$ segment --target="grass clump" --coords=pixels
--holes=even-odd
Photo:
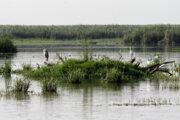
[[[23,66],[22,64],[23,70],[27,70],[28,71],[33,69],[31,65],[32,64],[23,64]]]
[[[66,80],[70,83],[81,83],[85,78],[85,73],[83,72],[79,69],[76,70],[72,71],[70,71],[70,72],[66,78],[64,79],[68,79]]]
[[[106,73],[106,77],[102,80],[109,83],[113,83],[122,82],[126,80],[129,80],[131,78],[126,77],[124,73],[125,72],[119,72],[117,68],[113,68],[107,71],[109,72]]]
[[[6,74],[10,74],[11,72],[11,62],[9,61],[5,61],[4,65],[5,66],[1,67],[1,73]]]
[[[17,48],[16,47],[10,39],[6,38],[0,38],[0,53],[13,53],[17,52]]]
[[[46,79],[42,81],[42,92],[45,93],[51,92],[54,93],[58,92],[57,91],[57,82],[53,80],[48,80]]]
[[[16,92],[28,92],[28,90],[30,86],[30,81],[28,81],[20,79],[16,79],[15,84],[14,82],[14,87],[13,91]]]

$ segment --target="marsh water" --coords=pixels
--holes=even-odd
[[[180,119],[180,89],[171,87],[169,87],[171,83],[167,81],[160,80],[146,79],[138,82],[130,83],[124,83],[117,85],[109,84],[102,86],[92,84],[70,85],[59,85],[57,94],[53,94],[41,95],[41,85],[38,81],[32,80],[30,88],[28,95],[6,95],[6,92],[13,83],[15,79],[22,77],[21,75],[13,74],[10,76],[0,76],[0,118],[3,120],[40,120],[38,119],[47,120],[70,120],[74,119],[79,120],[117,120],[121,119],[126,120],[154,120],[158,119],[169,120]],[[37,64],[43,67],[45,59],[42,53],[42,48],[28,48],[18,47],[19,52],[15,54],[1,55],[0,60],[1,66],[5,60],[10,60],[12,65],[12,69],[17,69],[22,68],[22,64],[31,64],[36,70]],[[154,56],[155,53],[158,53],[164,59],[168,61],[171,60],[175,60],[177,63],[180,62],[180,52],[173,52],[170,50],[165,50],[161,48],[155,48],[151,47],[146,49],[140,48],[133,48],[134,54],[137,60],[142,62],[142,65],[147,65],[146,61]],[[113,59],[119,59],[122,54],[122,60],[127,61],[130,59],[129,52],[129,47],[115,47],[111,46],[109,47],[98,47],[93,49],[93,55],[94,59],[101,59],[102,56],[107,56]],[[62,49],[56,48],[49,48],[50,62],[58,62],[56,55],[57,51],[61,56],[68,58],[82,58],[82,50],[75,47],[64,48]],[[177,81],[173,84],[180,84]]]

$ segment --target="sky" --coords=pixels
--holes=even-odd
[[[88,24],[180,24],[180,0],[0,0],[0,24],[7,25],[7,24],[12,25],[65,25]]]

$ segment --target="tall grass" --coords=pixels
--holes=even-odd
[[[70,71],[66,77],[63,78],[66,79],[67,79],[68,83],[81,83],[85,78],[85,74],[81,69],[77,69],[77,70]]]
[[[123,71],[119,71],[117,68],[113,68],[109,70],[108,70],[106,74],[105,78],[101,79],[104,81],[102,82],[112,83],[116,83],[128,81],[131,81],[132,77],[132,75],[131,74],[127,74]]]
[[[26,92],[27,93],[30,86],[30,81],[25,80],[21,79],[16,79],[15,84],[14,82],[14,87],[13,91],[18,92]]]
[[[93,46],[91,45],[93,45],[91,40],[83,39],[82,41],[83,55],[83,59],[86,60],[84,61],[93,60]]]
[[[23,64],[22,66],[24,71],[25,69],[26,71],[31,70],[33,69],[31,65],[32,64]]]
[[[120,72],[119,74],[118,69],[114,68],[113,68],[109,70],[108,71],[106,74],[106,76],[104,80],[107,82],[117,82],[120,76]]]
[[[11,72],[11,62],[9,61],[5,61],[4,66],[1,68],[1,72],[5,74],[10,74]]]
[[[54,92],[52,93],[57,92],[57,82],[55,80],[51,80],[45,79],[42,81],[42,91],[43,93]]]

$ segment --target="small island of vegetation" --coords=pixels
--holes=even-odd
[[[131,82],[141,80],[145,78],[146,77],[152,76],[157,72],[162,72],[167,73],[171,76],[172,75],[167,68],[161,68],[161,66],[166,64],[173,63],[174,63],[174,61],[164,62],[160,63],[159,61],[155,61],[150,65],[144,67],[140,66],[140,62],[135,62],[135,58],[127,62],[126,62],[119,60],[114,60],[110,59],[107,57],[102,57],[104,58],[98,60],[86,59],[70,59],[65,61],[62,57],[59,56],[60,61],[61,60],[62,64],[56,63],[46,63],[45,61],[46,66],[39,67],[36,69],[31,69],[33,68],[29,65],[25,65],[24,64],[23,69],[14,71],[12,72],[24,74],[24,76],[38,80],[43,80],[55,82],[66,83],[74,83],[79,84],[84,82],[89,83],[93,82],[100,83],[114,83]]]

